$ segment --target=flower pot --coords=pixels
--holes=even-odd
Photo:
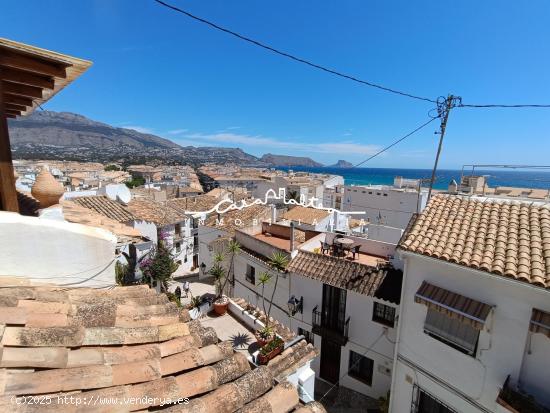
[[[263,347],[272,341],[273,341],[274,337],[273,335],[267,338],[265,338],[261,337],[259,333],[257,331],[255,334],[255,337],[258,343],[259,348]]]
[[[258,355],[258,360],[259,364],[264,365],[266,364],[272,359],[282,352],[284,347],[284,343],[282,343],[282,344],[277,347],[276,347],[268,353],[266,354],[262,354],[261,351]]]
[[[227,312],[228,304],[229,304],[228,302],[224,303],[220,303],[214,302],[213,306],[214,308],[215,313],[219,315],[223,315]]]

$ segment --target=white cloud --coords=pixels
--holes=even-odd
[[[154,133],[153,129],[145,127],[134,125],[123,126],[124,129],[129,129],[142,133],[150,134],[154,134]]]
[[[175,129],[167,132],[167,134],[174,135],[179,135],[185,133],[189,131],[188,129]]]
[[[337,142],[337,140],[332,142],[306,143],[297,140],[293,141],[277,139],[259,136],[254,136],[225,132],[212,134],[204,134],[198,133],[185,135],[183,138],[199,141],[203,146],[205,141],[217,143],[225,145],[229,144],[233,144],[262,147],[264,152],[280,149],[318,153],[356,155],[371,155],[377,152],[380,148],[376,145],[365,145],[350,141]]]

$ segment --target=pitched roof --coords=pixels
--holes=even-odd
[[[148,199],[134,199],[128,204],[128,208],[135,217],[142,220],[152,222],[159,225],[166,225],[180,222],[186,219],[186,215],[180,211],[170,206],[170,203],[164,202],[159,202]]]
[[[306,207],[298,205],[290,209],[281,216],[281,218],[291,221],[299,221],[303,223],[312,225],[316,221],[317,223],[322,220],[329,216],[330,213],[328,211],[314,208],[310,207]]]
[[[205,221],[205,225],[211,227],[220,229],[232,234],[238,229],[251,226],[254,224],[255,219],[258,223],[269,218],[271,211],[269,206],[265,205],[252,205],[252,206],[238,210],[230,211],[220,215],[220,219],[214,214],[208,217]]]
[[[545,288],[550,288],[550,204],[534,204],[526,202],[494,200],[479,200],[460,196],[438,195],[433,198],[422,214],[417,217],[403,237],[399,245],[400,249],[412,252],[522,281]]]
[[[338,288],[354,291],[358,293],[373,296],[376,292],[386,277],[387,272],[387,268],[383,267],[378,268],[343,259],[336,258],[331,256],[300,250],[296,256],[289,263],[287,270]]]
[[[182,198],[169,199],[168,204],[182,213],[186,211],[195,212],[207,211],[216,205],[221,200],[214,197],[206,195],[201,195]]]
[[[115,234],[119,243],[125,243],[142,240],[142,235],[140,231],[113,219],[107,217],[91,209],[86,208],[70,200],[62,200],[61,204],[63,208],[63,216],[66,221],[105,229]]]
[[[189,321],[189,312],[168,301],[166,296],[144,286],[118,287],[111,290],[81,289],[68,289],[52,286],[5,286],[4,282],[0,288],[0,333],[2,348],[0,356],[0,374],[2,381],[0,407],[4,410],[14,410],[12,396],[43,395],[51,411],[70,412],[89,409],[76,407],[78,402],[84,407],[89,400],[104,401],[94,411],[164,410],[199,413],[214,412],[270,412],[300,409],[297,389],[284,380],[289,370],[293,372],[311,349],[303,341],[289,348],[268,365],[253,369],[243,353],[234,352],[230,342],[219,342],[214,329],[203,327],[199,321]],[[169,405],[166,400],[189,399],[187,403]],[[64,396],[71,397],[72,402],[68,403]],[[282,381],[276,386],[277,377]]]
[[[98,196],[89,196],[73,198],[73,201],[83,207],[93,210],[106,217],[121,222],[127,222],[135,219],[134,215],[124,206],[118,202],[102,195]]]

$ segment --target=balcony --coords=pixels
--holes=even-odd
[[[516,385],[512,384],[510,376],[508,376],[497,398],[497,403],[501,406],[503,411],[513,413],[550,413],[550,409],[547,408],[539,404],[536,400],[533,395],[527,393]]]
[[[349,328],[350,316],[345,321],[339,320],[334,323],[328,324],[324,319],[322,312],[318,310],[318,305],[312,310],[312,332],[326,338],[343,346],[347,343],[349,336]]]

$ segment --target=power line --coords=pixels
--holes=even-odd
[[[415,95],[363,80],[358,78],[312,62],[275,48],[266,44],[225,28],[217,24],[192,14],[189,12],[160,0],[153,0],[157,3],[174,11],[178,12],[218,30],[233,36],[259,47],[295,61],[323,71],[352,81],[391,93],[419,100],[436,103],[436,100],[425,97]]]
[[[495,104],[486,104],[482,105],[468,104],[460,104],[456,106],[458,107],[473,108],[550,108],[550,104],[513,104],[509,105]]]
[[[352,168],[356,168],[365,163],[376,157],[402,141],[409,137],[423,128],[432,122],[436,119],[440,118],[438,117],[432,117],[432,118],[412,131],[407,134],[399,139],[395,141],[378,152],[371,156],[365,160],[353,166],[352,167]]]

